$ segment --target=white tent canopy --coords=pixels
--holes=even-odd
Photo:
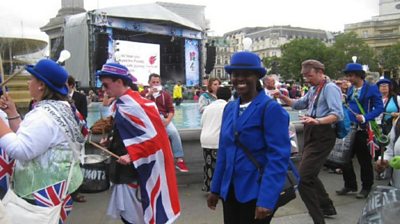
[[[178,24],[190,28],[200,31],[203,29],[200,26],[187,19],[180,16],[164,7],[159,5],[155,3],[150,4],[132,5],[107,8],[93,10],[92,12],[100,14],[105,12],[107,16],[112,17],[126,18],[151,20],[166,21]]]

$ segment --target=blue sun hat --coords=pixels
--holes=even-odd
[[[138,80],[129,72],[128,68],[123,65],[116,63],[107,63],[103,65],[101,70],[97,71],[96,75],[100,77],[98,78],[105,77],[113,77],[122,79],[128,81],[132,82]]]
[[[264,76],[265,75],[267,71],[262,65],[262,64],[261,60],[259,56],[251,52],[245,51],[241,51],[243,52],[238,52],[233,54],[231,58],[231,64],[224,67],[226,72],[229,74],[236,70],[239,70],[254,71],[259,74],[260,78]]]
[[[60,65],[54,61],[49,59],[42,59],[35,65],[27,65],[25,68],[28,72],[38,79],[44,82],[48,88],[64,96],[68,94],[68,88],[66,83],[68,78],[68,74],[66,70]]]

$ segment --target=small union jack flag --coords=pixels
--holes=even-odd
[[[68,195],[63,202],[63,205],[61,209],[60,216],[59,224],[64,224],[64,223],[66,220],[72,209],[73,200],[72,199],[71,195]]]
[[[60,219],[59,223],[62,224],[66,221],[67,216],[68,216],[72,209],[72,199],[70,195],[67,195],[63,202],[62,198],[64,193],[66,189],[66,182],[65,180],[55,184],[39,190],[32,194],[34,195],[35,201],[36,204],[43,207],[47,207],[56,206],[62,203],[62,206],[60,214]]]
[[[81,132],[84,138],[87,138],[89,134],[89,129],[87,125],[87,123],[84,118],[82,114],[77,110],[76,109],[75,113],[77,121],[78,121],[79,127],[81,127]]]
[[[369,125],[367,129],[368,135],[368,140],[367,144],[370,151],[370,154],[373,159],[375,156],[375,151],[380,149],[378,145],[375,143],[374,138],[374,134],[371,128],[370,127]]]
[[[0,148],[0,188],[1,188],[5,191],[7,191],[10,183],[10,178],[13,172],[14,161],[16,160],[10,158],[2,148]]]

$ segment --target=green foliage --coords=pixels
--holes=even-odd
[[[379,62],[383,70],[388,70],[392,73],[397,73],[399,69],[400,63],[400,43],[398,43],[396,44],[391,46],[383,49],[382,53],[379,56]]]
[[[327,62],[332,70],[331,71],[332,76],[336,78],[342,76],[342,71],[346,64],[352,62],[352,56],[357,56],[357,63],[364,64],[368,65],[371,71],[376,71],[378,67],[377,60],[375,59],[373,50],[361,39],[353,32],[343,33],[336,36],[335,41],[331,48],[333,52],[329,62]]]
[[[276,56],[271,56],[273,57],[269,57],[263,58],[263,64],[267,69],[268,74],[280,74],[280,64],[281,58],[280,58]]]
[[[301,63],[305,60],[310,59],[314,59],[322,61],[326,58],[327,54],[327,48],[323,42],[317,39],[296,39],[286,44],[281,47],[282,53],[281,61],[280,66],[281,76],[285,79],[292,79],[297,81],[301,83],[303,82],[303,78],[301,74]]]
[[[278,71],[276,74],[280,74],[285,80],[291,79],[301,83],[303,82],[303,78],[301,74],[301,64],[304,60],[313,59],[321,61],[326,66],[325,73],[333,79],[336,79],[343,76],[342,70],[343,70],[346,64],[352,62],[352,56],[357,56],[357,63],[366,64],[368,65],[371,71],[377,71],[378,67],[377,59],[375,58],[373,50],[361,39],[360,40],[355,33],[352,32],[348,33],[343,33],[336,36],[335,43],[328,48],[325,43],[317,39],[296,39],[282,46],[281,45],[282,56],[281,58],[271,57],[263,59],[264,65],[271,70]],[[394,60],[400,63],[400,44],[397,50],[387,55],[397,54]],[[273,62],[275,62],[275,68],[272,67]],[[384,60],[389,63],[388,59]]]

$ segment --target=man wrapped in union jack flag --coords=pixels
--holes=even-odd
[[[107,214],[115,218],[121,218],[124,223],[149,224],[173,223],[180,214],[180,209],[173,158],[168,137],[154,102],[141,97],[139,93],[130,88],[135,78],[131,75],[125,66],[114,63],[103,64],[102,70],[97,73],[108,96],[116,98],[111,106],[113,121],[112,139],[109,146],[110,150],[121,157],[111,160],[110,169],[110,179],[114,184]]]

